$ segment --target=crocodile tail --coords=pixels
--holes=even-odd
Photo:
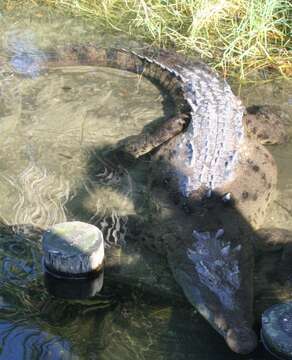
[[[151,53],[147,54],[145,51],[141,54],[133,51],[121,48],[104,48],[91,44],[85,45],[71,45],[46,51],[46,60],[43,64],[43,68],[48,70],[57,67],[82,65],[110,67],[139,74],[153,81],[160,86],[173,97],[174,101],[180,105],[180,108],[189,109],[184,97],[183,90],[183,79],[177,71],[154,58],[155,54]]]

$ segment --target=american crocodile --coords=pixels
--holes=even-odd
[[[50,52],[46,56],[44,67],[81,64],[106,66],[130,71],[140,74],[161,85],[172,97],[176,105],[177,114],[150,133],[143,133],[127,139],[119,144],[117,150],[138,158],[148,153],[152,155],[152,177],[154,184],[151,189],[157,198],[170,210],[164,217],[170,219],[162,231],[159,221],[152,220],[150,226],[157,236],[161,232],[161,238],[150,245],[166,255],[174,276],[188,299],[224,338],[231,349],[238,353],[249,353],[256,347],[257,339],[252,327],[253,309],[253,252],[251,238],[252,229],[260,227],[276,184],[277,172],[274,160],[270,154],[251,134],[266,140],[269,136],[265,128],[265,134],[255,131],[257,119],[255,108],[248,114],[227,83],[221,79],[206,65],[200,61],[188,60],[176,54],[164,51],[130,51],[123,49],[105,49],[91,45],[71,46]],[[271,121],[267,110],[267,127]]]

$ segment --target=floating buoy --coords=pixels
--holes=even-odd
[[[263,343],[268,350],[279,359],[292,360],[292,302],[287,303],[279,304],[273,306],[265,311],[262,316],[262,326],[261,335]]]
[[[43,233],[42,244],[44,253],[43,262],[45,273],[45,284],[49,292],[55,296],[65,298],[85,298],[93,296],[102,289],[103,281],[104,247],[103,233],[93,225],[77,221],[57,224],[51,227]]]

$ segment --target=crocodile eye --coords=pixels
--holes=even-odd
[[[189,206],[185,203],[182,205],[182,208],[185,213],[186,214],[190,214],[191,212],[191,210]]]
[[[230,202],[231,198],[231,193],[227,193],[223,195],[222,199],[224,203],[226,203]]]
[[[168,178],[164,178],[163,180],[163,184],[168,185],[170,181],[170,179]]]

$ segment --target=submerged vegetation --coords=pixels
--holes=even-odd
[[[12,6],[16,3],[30,2],[36,5],[44,5],[68,11],[77,16],[88,17],[99,22],[104,28],[122,32],[156,46],[165,47],[173,47],[178,51],[188,54],[198,54],[225,76],[235,76],[243,79],[254,70],[260,69],[264,71],[276,70],[284,76],[292,76],[292,47],[291,43],[292,25],[292,4],[290,0],[24,0],[20,1],[6,0],[7,6]]]

